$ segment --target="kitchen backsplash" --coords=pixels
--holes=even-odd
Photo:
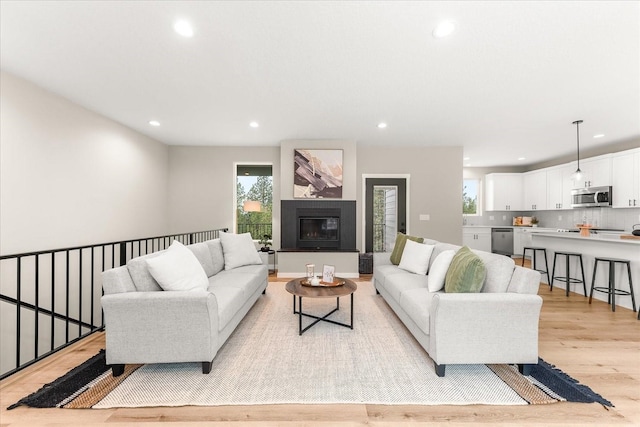
[[[586,217],[586,222],[599,228],[620,229],[627,231],[631,230],[634,224],[640,224],[640,208],[626,209],[600,208],[588,208],[586,209],[558,210],[559,211],[496,211],[486,212],[480,216],[463,216],[463,224],[466,218],[466,225],[504,226],[507,225],[512,225],[513,217],[518,216],[536,216],[539,221],[539,227],[569,229],[576,228],[576,224],[582,223]]]

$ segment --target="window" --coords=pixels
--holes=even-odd
[[[479,195],[480,181],[477,179],[463,179],[463,198],[462,202],[463,208],[463,214],[468,215],[480,215],[479,202]]]
[[[236,215],[237,233],[244,233],[249,232],[254,240],[259,240],[263,238],[270,241],[272,237],[272,214],[273,188],[272,165],[237,165],[236,200],[237,200]]]

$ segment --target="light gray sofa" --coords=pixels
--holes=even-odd
[[[150,274],[146,260],[161,255],[163,251],[132,259],[127,265],[105,271],[102,276],[104,295],[101,300],[105,318],[106,344],[106,363],[112,366],[114,376],[123,374],[125,364],[152,363],[201,362],[203,373],[209,373],[215,355],[266,288],[268,281],[268,266],[255,264],[225,270],[222,246],[219,238],[209,241],[185,246],[192,251],[204,269],[208,279],[208,289],[195,291],[164,291]]]
[[[516,266],[511,258],[486,252],[473,250],[482,260],[488,272],[481,293],[462,293],[428,292],[428,275],[419,275],[406,271],[391,263],[389,253],[375,253],[373,281],[376,289],[434,361],[438,376],[444,376],[446,364],[492,364],[511,363],[518,364],[521,372],[527,373],[533,365],[538,363],[538,322],[543,299],[537,295],[540,282],[540,272]],[[435,245],[429,264],[429,269],[440,252],[449,249],[459,250],[458,246],[426,239],[425,244]]]

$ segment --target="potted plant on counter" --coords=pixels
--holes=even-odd
[[[532,228],[533,227],[538,227],[538,222],[539,222],[537,218],[538,217],[533,216],[531,219]]]

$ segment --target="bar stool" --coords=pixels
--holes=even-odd
[[[524,247],[523,252],[523,257],[522,261],[521,266],[524,266],[524,261],[526,257],[526,253],[529,249],[533,252],[532,259],[532,268],[538,272],[546,274],[548,281],[550,280],[548,272],[548,265],[546,252],[546,248],[538,247]],[[542,251],[543,253],[545,266],[545,270],[536,269],[537,265],[537,260],[536,256],[538,251]]]
[[[555,252],[553,265],[552,276],[550,286],[550,290],[553,290],[553,285],[554,279],[566,283],[566,296],[569,296],[569,289],[571,283],[582,283],[584,290],[584,295],[586,298],[587,294],[586,285],[584,271],[583,262],[581,253],[569,252]],[[582,280],[570,276],[570,257],[578,257],[580,264],[581,276],[582,274]],[[564,256],[566,261],[566,276],[555,276],[557,256]]]
[[[608,302],[612,307],[612,311],[615,312],[615,295],[631,296],[633,311],[636,312],[636,307],[634,295],[630,264],[630,260],[611,258],[606,258],[596,257],[594,267],[590,294],[589,297],[589,304],[591,304],[593,292],[593,290],[609,294]],[[626,264],[629,284],[629,291],[616,288],[615,277],[615,266],[617,263]],[[607,287],[594,286],[596,277],[597,267],[599,262],[609,263],[609,278]]]

